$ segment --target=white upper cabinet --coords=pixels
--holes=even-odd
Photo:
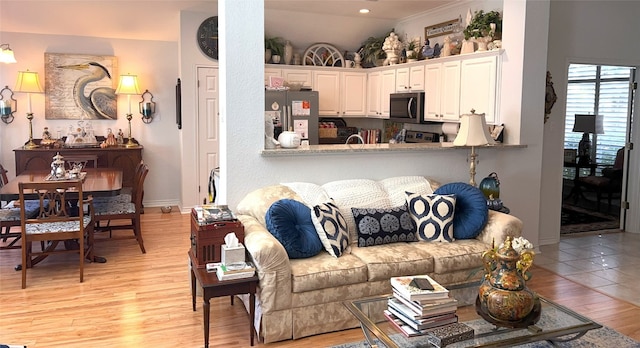
[[[385,70],[372,72],[368,74],[368,101],[367,116],[373,118],[378,118],[389,119],[389,107],[390,94],[395,92],[396,88],[396,69],[387,69]]]
[[[460,61],[449,61],[442,63],[433,63],[425,65],[425,121],[459,121],[460,93]]]
[[[484,57],[462,60],[461,65],[460,100],[460,110],[462,114],[468,114],[472,109],[479,114],[484,113],[487,124],[494,124],[499,123],[497,106],[498,76],[498,68],[499,56],[492,55]]]
[[[282,76],[284,80],[290,83],[301,83],[303,87],[307,87],[312,88],[312,70],[286,69],[282,69]]]
[[[366,114],[367,73],[358,71],[348,71],[329,70],[325,71],[312,71],[313,90],[319,92],[319,112],[320,116],[336,117],[364,117]]]
[[[396,69],[396,75],[395,82],[396,86],[395,88],[396,92],[402,92],[421,91],[425,90],[425,64],[415,65],[415,66],[399,68]]]
[[[283,77],[282,73],[282,69],[273,68],[269,68],[265,67],[265,71],[264,78],[265,78],[264,85],[267,86],[269,85],[269,80],[271,76],[276,77]]]

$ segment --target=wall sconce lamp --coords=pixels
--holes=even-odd
[[[14,119],[13,113],[17,112],[17,101],[13,98],[14,92],[7,86],[0,91],[0,119],[6,124],[10,124]]]
[[[140,93],[138,85],[137,76],[135,75],[121,75],[118,86],[115,92],[117,94],[127,95],[128,108],[128,112],[126,116],[129,125],[128,134],[128,140],[124,147],[136,147],[138,146],[133,140],[131,132],[131,121],[132,117],[131,108],[131,95],[139,95]]]
[[[453,143],[454,146],[471,146],[471,153],[469,157],[470,167],[470,179],[469,184],[476,187],[475,177],[476,171],[477,155],[475,151],[475,146],[482,146],[495,143],[488,130],[485,118],[485,114],[476,114],[472,108],[471,114],[461,115],[460,118],[460,129]]]
[[[142,121],[147,124],[151,123],[153,119],[153,115],[155,114],[156,104],[153,100],[153,95],[148,90],[144,90],[146,91],[141,95],[142,100],[139,104],[140,115],[142,113]]]
[[[13,51],[9,46],[9,44],[0,44],[0,62],[5,63],[15,63],[17,62],[14,55]]]
[[[33,132],[32,121],[33,117],[31,101],[31,93],[44,93],[39,82],[38,72],[34,72],[28,71],[19,71],[18,78],[16,83],[15,92],[27,93],[28,99],[27,119],[29,120],[29,140],[24,146],[25,149],[31,149],[36,148],[39,146],[33,142]]]

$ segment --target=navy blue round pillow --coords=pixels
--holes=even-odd
[[[284,246],[290,259],[311,257],[316,255],[324,249],[311,218],[311,212],[310,208],[300,202],[289,199],[284,199],[274,202],[268,210],[265,217],[267,230]]]
[[[437,189],[434,193],[442,195],[453,194],[456,196],[455,210],[453,222],[453,233],[455,239],[471,239],[478,236],[488,221],[488,210],[486,198],[480,189],[466,183],[457,182],[443,185]]]

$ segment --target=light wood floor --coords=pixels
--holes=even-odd
[[[189,217],[178,213],[162,214],[158,208],[146,208],[142,223],[147,254],[142,254],[134,240],[125,240],[99,243],[96,247],[98,254],[109,259],[106,264],[87,264],[84,283],[80,283],[76,258],[65,255],[52,257],[28,271],[27,290],[20,289],[20,273],[13,269],[20,261],[20,250],[0,250],[0,343],[26,345],[30,348],[81,347],[110,347],[203,347],[202,310],[199,301],[196,313],[191,308],[187,251],[190,245],[189,234]],[[527,284],[538,293],[640,341],[640,307],[610,297],[541,268],[533,268],[533,279]],[[211,347],[248,347],[248,316],[239,300],[232,308],[228,298],[219,298],[211,302]],[[359,328],[292,341],[256,345],[281,348],[300,347],[323,347],[364,339]]]

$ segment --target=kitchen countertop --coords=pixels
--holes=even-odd
[[[273,157],[297,155],[339,154],[362,153],[400,152],[409,152],[434,151],[467,148],[471,147],[456,147],[450,142],[444,143],[412,143],[390,144],[386,143],[378,144],[360,144],[338,145],[311,145],[307,147],[267,149],[261,151],[262,156],[267,157]],[[493,148],[497,149],[512,148],[526,148],[526,145],[495,144],[488,146],[479,146],[475,148]]]

